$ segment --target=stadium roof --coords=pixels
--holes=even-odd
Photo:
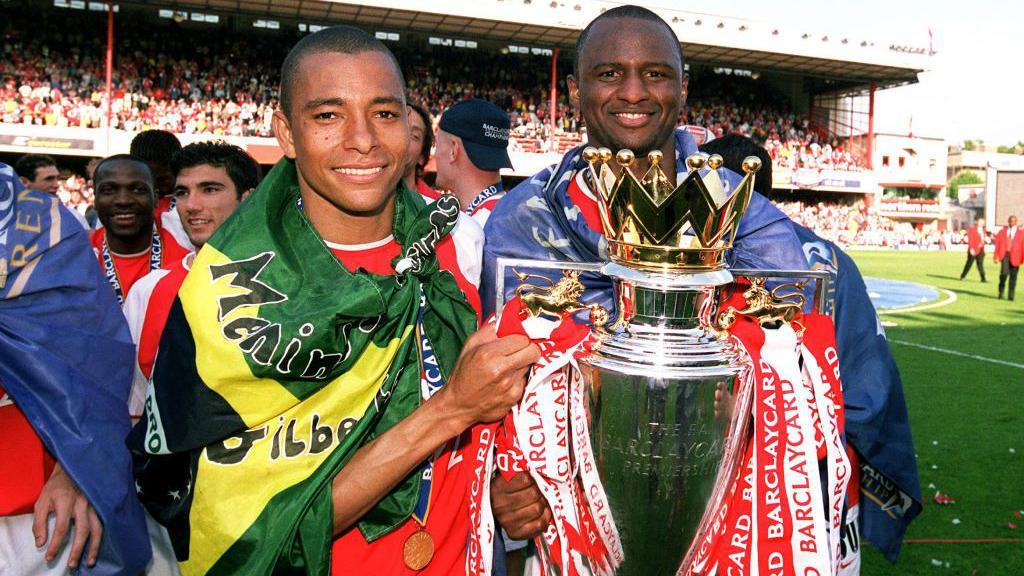
[[[622,3],[602,0],[476,0],[472,2],[457,0],[433,0],[429,3],[397,0],[365,0],[360,2],[329,0],[126,0],[125,3],[248,15],[259,18],[292,19],[312,24],[349,23],[380,30],[411,31],[473,39],[511,42],[541,47],[572,47],[581,29],[600,12]],[[923,46],[880,42],[871,39],[802,28],[792,22],[779,26],[742,18],[676,10],[658,9],[659,13],[669,21],[682,41],[689,62],[822,77],[839,81],[848,86],[865,86],[875,81],[880,87],[916,82],[918,73],[928,68],[929,52]]]

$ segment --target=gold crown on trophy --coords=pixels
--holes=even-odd
[[[678,187],[660,168],[661,151],[653,151],[648,154],[649,168],[639,179],[632,170],[636,155],[630,150],[622,150],[613,156],[621,169],[617,176],[610,165],[613,155],[610,149],[589,147],[582,151],[594,186],[598,191],[599,209],[612,260],[629,267],[670,271],[707,271],[724,268],[724,252],[731,247],[741,218],[752,196],[754,175],[761,167],[761,160],[754,156],[746,157],[741,165],[745,176],[731,195],[717,172],[724,162],[720,155],[693,154],[686,159],[688,174]],[[710,168],[703,176],[701,169]]]

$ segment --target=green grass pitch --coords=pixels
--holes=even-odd
[[[982,285],[974,269],[962,283],[958,278],[965,259],[964,253],[851,251],[852,256],[865,276],[917,282],[953,292],[957,300],[948,305],[915,312],[882,315],[887,334],[903,379],[917,455],[925,510],[911,525],[899,562],[892,566],[869,546],[864,546],[862,574],[866,576],[898,575],[1024,575],[1024,518],[1016,516],[1024,511],[1024,276],[1015,303],[996,299],[998,270],[988,253],[986,267],[988,283]],[[932,501],[937,490],[956,500],[955,504],[943,506]],[[910,343],[946,350],[937,351],[913,347]],[[941,540],[949,542],[931,543],[912,540]],[[970,542],[974,540],[1008,540],[1000,542]],[[950,350],[974,357],[956,356]]]

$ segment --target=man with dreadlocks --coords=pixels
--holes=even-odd
[[[291,50],[282,67],[281,110],[274,114],[274,132],[286,155],[248,199],[201,249],[171,308],[158,350],[143,418],[128,440],[138,457],[139,496],[155,518],[167,527],[183,574],[454,574],[466,570],[469,520],[480,512],[470,508],[470,492],[488,489],[478,445],[490,429],[476,424],[500,419],[520,397],[526,369],[538,355],[525,337],[497,338],[492,327],[476,331],[480,312],[473,306],[479,272],[479,227],[476,251],[462,252],[451,235],[475,232],[453,197],[429,205],[400,183],[410,141],[403,79],[395,58],[378,40],[355,28],[338,26],[305,37]]]

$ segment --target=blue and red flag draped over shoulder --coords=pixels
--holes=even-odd
[[[857,451],[861,475],[861,501],[860,528],[863,538],[880,550],[893,563],[898,556],[906,528],[922,509],[916,458],[901,379],[879,319],[875,313],[863,279],[853,260],[834,244],[819,237],[803,226],[793,225],[811,268],[830,271],[834,285],[834,316],[841,374],[843,379],[847,442]]]
[[[0,376],[4,389],[22,411],[45,446],[84,493],[103,522],[104,532],[97,565],[79,571],[91,575],[138,574],[147,565],[151,552],[144,515],[133,488],[130,456],[124,441],[130,427],[127,403],[132,374],[134,348],[123,314],[98,266],[83,229],[53,195],[24,189],[9,166],[0,165]]]

